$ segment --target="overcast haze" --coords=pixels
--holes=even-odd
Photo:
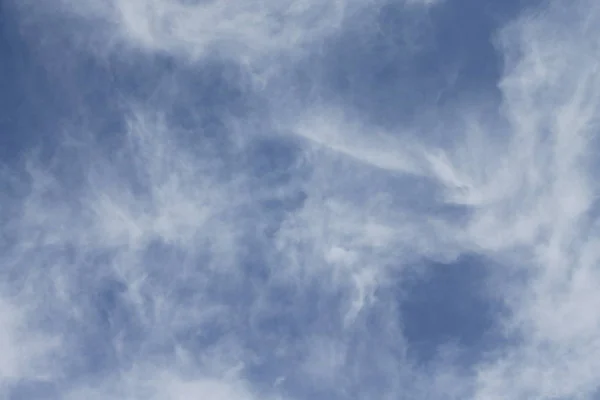
[[[0,0],[0,398],[11,400],[399,400],[600,400],[600,143],[600,1],[395,0]]]

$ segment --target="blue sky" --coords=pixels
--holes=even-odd
[[[600,379],[600,233],[598,222],[598,108],[600,104],[600,6],[593,1],[392,0],[51,0],[46,2],[6,0],[0,6],[0,380],[0,397],[8,399],[235,400],[378,399],[597,399]]]

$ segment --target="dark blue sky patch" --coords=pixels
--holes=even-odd
[[[522,0],[512,0],[500,3],[493,0],[459,0],[443,2],[433,8],[407,7],[401,3],[392,3],[382,6],[373,21],[367,22],[358,20],[338,38],[328,42],[325,50],[310,57],[306,64],[301,64],[295,75],[298,97],[309,104],[324,97],[342,103],[366,120],[385,127],[405,126],[419,123],[427,111],[474,99],[478,101],[481,96],[488,98],[493,94],[498,102],[500,94],[496,86],[502,71],[502,60],[494,45],[496,31],[520,10]]]
[[[295,167],[299,164],[299,159],[302,155],[302,150],[299,146],[298,142],[284,136],[269,136],[265,135],[259,137],[249,145],[244,155],[248,164],[253,180],[259,182],[260,186],[264,188],[268,188],[272,185],[285,184],[295,177]]]
[[[454,262],[449,264],[431,263],[422,266],[424,270],[423,275],[410,279],[402,285],[399,308],[405,336],[408,342],[408,355],[419,363],[434,361],[439,351],[444,351],[454,347],[459,362],[469,365],[480,359],[485,351],[496,345],[494,338],[497,320],[501,306],[492,298],[486,296],[486,281],[489,275],[485,259],[472,255],[461,257]]]
[[[60,146],[72,139],[74,143],[97,144],[113,140],[116,132],[120,132],[124,126],[121,110],[122,102],[118,95],[108,65],[82,50],[72,32],[66,32],[63,25],[40,20],[35,17],[18,20],[16,11],[7,5],[0,14],[0,72],[0,85],[2,92],[0,99],[0,156],[3,163],[18,161],[33,152],[42,159],[52,159],[57,153]],[[46,24],[55,25],[52,29]]]
[[[28,41],[22,34],[22,28],[14,18],[14,9],[4,2],[0,9],[0,65],[0,159],[4,164],[17,162],[28,151],[44,142],[53,141],[45,134],[52,121],[56,123],[55,116],[66,112],[61,95],[54,90],[54,83],[36,54],[35,49],[30,47]]]

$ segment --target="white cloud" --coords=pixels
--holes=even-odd
[[[2,390],[12,383],[27,379],[48,380],[56,378],[55,373],[50,367],[50,359],[60,348],[60,338],[48,335],[43,332],[38,332],[30,327],[31,321],[27,321],[29,316],[23,307],[5,299],[0,299],[0,349],[2,356],[0,363],[0,395]]]
[[[87,355],[77,353],[76,341],[58,342],[47,337],[77,338],[80,330],[100,331],[116,364],[89,380],[77,377],[64,388],[67,398],[168,399],[206,398],[219,400],[279,397],[264,389],[271,380],[279,382],[272,388],[284,398],[294,391],[294,379],[314,385],[315,392],[333,390],[353,399],[407,396],[472,399],[589,398],[600,382],[600,314],[596,287],[600,285],[595,172],[600,84],[598,53],[598,6],[583,0],[564,6],[555,1],[537,13],[526,13],[499,32],[498,49],[507,59],[501,83],[502,103],[494,118],[480,112],[477,104],[455,104],[439,125],[455,137],[437,146],[425,139],[427,120],[396,129],[375,127],[347,109],[341,100],[319,99],[319,106],[297,107],[281,87],[268,102],[268,113],[252,116],[267,119],[258,128],[243,118],[224,121],[235,143],[230,157],[241,164],[226,168],[201,135],[194,149],[181,136],[175,119],[161,118],[161,107],[177,99],[129,107],[118,152],[105,153],[95,141],[70,150],[60,146],[54,164],[33,160],[27,167],[28,192],[6,197],[12,208],[0,215],[10,229],[0,260],[8,276],[25,285],[21,296],[0,303],[1,378],[5,380],[45,378],[44,367],[60,375]],[[213,56],[266,70],[291,64],[295,55],[317,51],[331,35],[341,34],[349,14],[380,5],[359,1],[215,1],[62,1],[74,17],[90,24],[89,30],[130,56],[132,49],[167,55],[192,63]],[[419,366],[408,355],[402,317],[392,301],[394,285],[412,273],[409,266],[424,259],[454,261],[462,252],[476,252],[497,263],[501,275],[517,270],[526,281],[493,289],[507,307],[501,326],[513,341],[462,370],[449,351],[428,367]],[[264,129],[290,133],[301,159],[284,171],[292,176],[278,188],[256,189],[257,179],[246,168],[247,147]],[[280,333],[278,352],[251,320],[268,314],[282,319],[295,317],[302,314],[300,333]],[[90,294],[112,296],[122,315],[99,316]],[[307,197],[294,206],[269,209],[261,204],[294,190]],[[62,152],[85,152],[76,165],[60,166]],[[268,294],[283,282],[290,291],[281,305]],[[28,322],[51,319],[47,333],[29,329]],[[277,373],[257,377],[251,370],[266,363]],[[102,287],[102,281],[111,279],[123,285],[122,291]],[[276,221],[268,235],[260,230],[268,216]],[[427,185],[431,198],[418,198],[418,187]],[[460,207],[461,219],[442,207]],[[404,206],[405,198],[414,199],[421,207]],[[66,355],[52,353],[59,342]],[[273,86],[287,86],[282,77]]]
[[[67,399],[104,399],[108,397],[120,400],[139,400],[144,399],[161,400],[213,399],[218,400],[253,400],[261,398],[270,398],[252,392],[243,381],[233,379],[212,377],[208,376],[190,377],[183,377],[168,371],[154,370],[150,368],[131,371],[121,376],[114,382],[104,382],[100,388],[77,388],[67,395]]]
[[[510,398],[588,398],[596,389],[599,376],[595,375],[597,354],[598,312],[594,306],[596,296],[593,288],[599,283],[594,267],[600,260],[588,251],[597,241],[597,231],[587,227],[595,222],[594,206],[598,188],[593,182],[592,149],[596,147],[598,128],[595,115],[598,111],[599,62],[593,49],[598,47],[593,20],[598,18],[598,8],[590,2],[573,2],[567,8],[554,1],[541,13],[523,15],[500,33],[501,50],[507,55],[506,74],[501,83],[505,114],[511,123],[511,139],[504,170],[499,172],[512,181],[495,194],[496,204],[479,209],[470,227],[473,240],[485,248],[507,251],[518,248],[520,268],[529,271],[531,282],[523,288],[517,301],[511,304],[515,318],[506,322],[520,335],[520,343],[495,362],[480,368],[480,387],[476,397],[481,399]],[[587,22],[582,23],[583,12],[586,16]],[[489,190],[498,190],[492,185]]]
[[[347,13],[352,13],[362,6],[361,1],[347,0],[337,0],[329,2],[320,2],[312,0],[297,2],[287,0],[283,1],[219,1],[147,0],[122,1],[116,0],[75,2],[70,0],[62,0],[54,5],[62,4],[60,10],[91,23],[96,30],[92,35],[100,35],[105,39],[91,41],[103,52],[113,47],[126,51],[135,50],[175,56],[192,62],[211,56],[230,58],[245,64],[252,70],[259,66],[262,71],[273,61],[270,57],[276,54],[301,54],[308,46],[316,44],[339,29]],[[110,46],[103,49],[99,46]]]
[[[371,127],[363,126],[341,110],[322,107],[316,107],[305,114],[298,115],[298,120],[291,123],[293,133],[309,140],[334,152],[338,152],[366,164],[392,172],[401,173],[424,174],[424,163],[421,159],[423,155],[420,146],[414,142],[404,141],[399,141],[396,136],[388,132],[373,131]]]

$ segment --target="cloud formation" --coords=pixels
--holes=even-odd
[[[600,81],[597,30],[600,8],[591,1],[549,2],[519,11],[516,17],[489,28],[490,42],[503,61],[494,91],[463,95],[457,89],[454,101],[420,100],[415,116],[383,119],[378,101],[403,93],[418,93],[420,83],[445,81],[438,94],[459,83],[456,65],[440,65],[442,79],[433,72],[414,73],[428,57],[427,45],[439,40],[435,19],[461,4],[450,2],[315,1],[293,2],[152,0],[87,2],[56,1],[42,6],[25,1],[8,9],[26,31],[22,44],[58,83],[66,103],[79,106],[61,116],[42,116],[39,145],[17,159],[3,162],[0,219],[0,353],[0,392],[5,398],[126,399],[395,399],[400,398],[467,399],[594,399],[600,379],[600,313],[595,306],[600,286],[597,215],[596,159]],[[392,10],[424,21],[393,30],[385,19]],[[347,71],[362,71],[387,96],[359,97],[370,92]],[[365,38],[352,57],[336,60],[349,37]],[[339,71],[339,83],[329,85],[330,71]],[[81,33],[80,40],[57,40],[67,34]],[[416,46],[410,39],[422,34],[430,38]],[[341,68],[349,60],[357,66]]]

